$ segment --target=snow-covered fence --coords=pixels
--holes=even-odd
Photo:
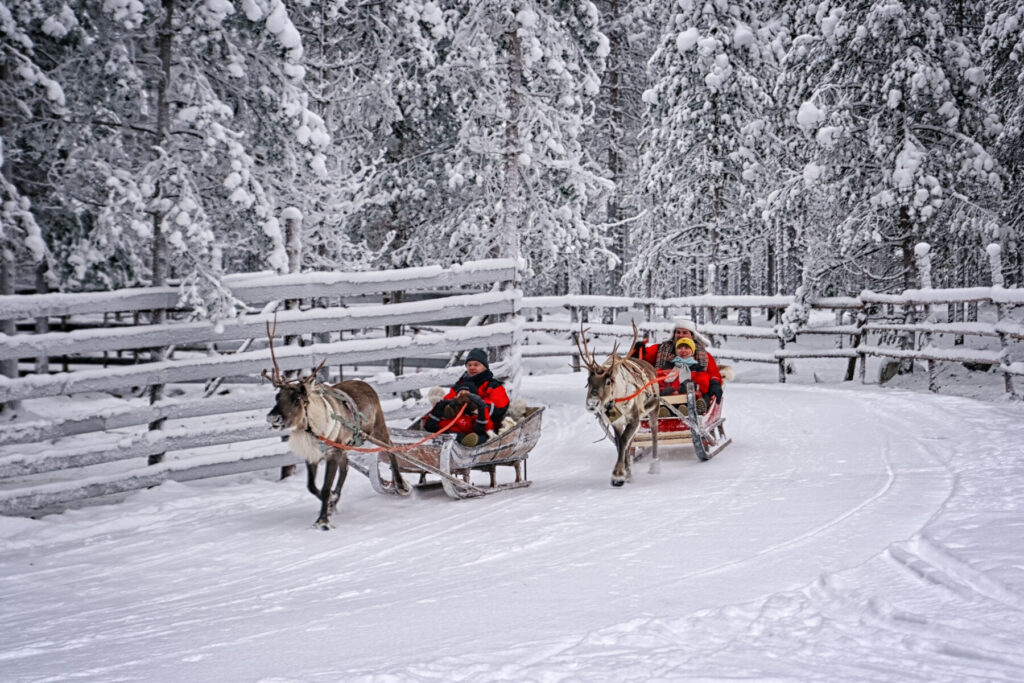
[[[642,336],[656,341],[670,337],[675,317],[722,321],[716,324],[701,324],[699,329],[711,339],[716,359],[773,363],[779,365],[779,381],[784,383],[789,365],[796,359],[848,359],[847,380],[853,379],[855,363],[860,362],[860,379],[864,382],[867,357],[928,361],[933,388],[936,362],[955,362],[996,369],[1003,374],[1007,393],[1016,397],[1012,378],[1024,374],[1024,327],[1013,314],[1024,309],[1024,290],[1008,290],[998,286],[961,289],[919,289],[891,295],[864,291],[857,297],[832,297],[807,300],[813,322],[789,331],[767,320],[761,325],[729,324],[730,312],[743,308],[749,314],[731,316],[737,320],[751,320],[753,311],[773,311],[773,316],[794,301],[792,296],[724,296],[706,295],[663,299],[583,296],[567,297],[525,297],[522,302],[525,339],[520,353],[525,357],[570,356],[576,351],[570,334],[585,323],[599,352],[609,352],[616,340],[622,350],[633,336],[631,322],[636,322]],[[988,304],[997,319],[985,322],[939,322],[946,308],[967,303]],[[979,339],[977,347],[963,345],[939,346],[941,335]],[[909,349],[884,343],[888,333],[907,334],[914,340]],[[809,337],[832,337],[833,343],[826,348],[812,344],[799,344]],[[998,340],[998,348],[983,348],[985,338]],[[615,323],[589,322],[612,319]]]
[[[83,294],[52,294],[0,297],[0,322],[58,318],[69,331],[0,336],[0,360],[23,361],[21,378],[0,377],[0,403],[22,402],[17,418],[0,425],[0,515],[57,507],[85,498],[109,495],[151,486],[167,479],[182,481],[294,464],[279,434],[269,431],[264,416],[273,403],[273,386],[252,380],[271,365],[266,336],[266,323],[277,319],[276,359],[281,370],[309,371],[324,360],[336,376],[368,376],[395,417],[418,409],[402,393],[455,380],[462,367],[443,368],[397,376],[381,371],[393,359],[434,359],[441,366],[457,352],[477,346],[508,350],[515,344],[521,294],[513,261],[487,260],[448,268],[430,267],[370,273],[322,273],[232,276],[227,281],[236,297],[254,312],[220,323],[177,321],[154,325],[81,328],[78,324],[96,324],[116,313],[131,313],[177,308],[177,290],[166,288]],[[69,369],[59,373],[34,373],[27,362],[40,358],[63,358]],[[75,362],[130,353],[136,364],[102,367]],[[145,386],[168,385],[167,397],[149,406],[143,398]],[[504,352],[506,359],[491,366],[500,374],[515,374],[514,353]],[[177,348],[165,361],[147,352],[156,346]],[[386,293],[412,294],[403,303],[381,304]],[[385,336],[384,328],[405,325],[401,336]],[[447,321],[469,318],[474,325],[451,325]],[[227,377],[216,391],[203,389]]]

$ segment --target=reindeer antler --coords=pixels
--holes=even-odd
[[[639,331],[637,326],[635,320],[632,320],[633,336],[632,342],[631,342],[630,347],[631,351],[635,346],[639,337]]]
[[[280,388],[295,382],[304,382],[310,379],[315,379],[327,362],[327,358],[324,358],[308,377],[291,380],[283,378],[276,357],[273,340],[276,334],[277,320],[277,316],[275,312],[272,328],[269,321],[266,322],[266,328],[268,337],[269,347],[273,368],[273,375],[268,375],[266,368],[261,372],[261,376],[271,381],[273,385]]]
[[[589,349],[586,337],[587,329],[583,329],[583,324],[581,321],[581,328],[579,333],[573,332],[573,337],[584,363],[589,369],[593,369],[598,365],[593,352]],[[582,347],[581,344],[581,337],[582,339]]]
[[[636,344],[639,336],[639,331],[635,321],[632,321],[633,337],[629,346],[630,352],[627,352],[626,356],[618,356],[618,349],[619,341],[615,342],[611,355],[611,362],[610,367],[613,368],[624,359],[629,356]]]
[[[269,321],[266,321],[266,329],[268,337],[270,353],[273,365],[273,376],[268,375],[266,369],[262,371],[261,375],[271,381],[274,386],[279,387],[285,386],[288,382],[282,378],[278,363],[276,359],[273,340],[276,333],[277,321],[276,312],[275,314],[272,328]]]

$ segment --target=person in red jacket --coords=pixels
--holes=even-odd
[[[707,350],[710,341],[698,332],[693,321],[686,319],[679,319],[675,321],[672,339],[659,344],[645,345],[641,342],[636,343],[630,353],[631,356],[641,358],[652,364],[660,374],[665,374],[673,368],[673,359],[676,355],[675,346],[678,339],[687,338],[694,340],[696,348],[694,355],[697,364],[691,368],[691,378],[695,382],[700,393],[715,398],[719,405],[722,401],[722,377],[716,362],[712,355]]]
[[[687,389],[681,383],[680,370],[684,368],[691,372],[699,368],[695,357],[696,345],[693,339],[686,337],[682,337],[675,342],[676,353],[672,361],[673,367],[660,381],[660,395],[665,396],[685,394]]]
[[[461,435],[458,440],[465,446],[475,446],[486,442],[489,437],[488,431],[496,432],[507,413],[510,401],[502,383],[495,378],[490,370],[486,351],[475,347],[467,354],[466,371],[450,389],[445,396],[434,405],[429,413],[422,418],[422,428],[433,433],[451,424],[450,431]],[[455,417],[463,403],[467,407],[461,416]]]

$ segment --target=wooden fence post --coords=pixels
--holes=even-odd
[[[0,258],[0,294],[7,295],[15,295],[15,263],[11,252],[5,249],[3,254]],[[0,374],[13,379],[18,379],[18,359],[0,361]],[[0,322],[0,332],[12,337],[16,332],[16,319],[5,319]],[[9,413],[16,412],[20,406],[20,401],[9,401],[0,405],[0,412]]]
[[[1003,331],[1005,324],[1010,324],[1009,307],[1005,302],[996,302],[998,316],[997,329],[1001,352],[1001,357],[1000,361],[1004,378],[1004,389],[1013,399],[1018,400],[1022,398],[1016,392],[1010,368],[1011,364],[1008,335]],[[1002,274],[1001,253],[1001,245],[992,242],[986,249],[990,264],[992,284],[993,289],[1003,289],[1004,281]]]
[[[868,311],[867,306],[862,303],[862,307],[856,316],[856,323],[857,332],[851,338],[851,348],[858,349],[862,344],[865,333],[865,326],[868,320]],[[858,356],[850,359],[848,363],[844,381],[852,381],[858,359],[860,360],[860,378],[863,385],[866,374],[866,354],[858,351]]]
[[[921,290],[928,290],[932,289],[931,266],[930,247],[929,243],[921,242],[915,246],[915,263],[919,274]],[[937,362],[930,358],[926,360],[928,375],[928,390],[934,393],[938,393],[937,370]],[[931,345],[932,335],[928,330],[920,333],[919,343],[917,346],[918,350]],[[931,323],[932,306],[926,301],[923,306],[923,320],[925,324]]]
[[[740,260],[739,273],[739,292],[742,296],[751,294],[751,266],[749,257]],[[751,326],[752,322],[752,311],[751,307],[741,307],[738,311],[738,324],[742,326]]]
[[[778,361],[779,383],[786,383],[786,360],[784,356],[780,356]],[[781,351],[785,350],[786,343],[783,335],[778,335],[779,350]]]
[[[579,314],[578,307],[573,305],[569,305],[570,321],[573,323],[579,322]],[[572,365],[575,372],[580,372],[581,359],[579,353],[572,353]],[[573,334],[577,333],[573,324]]]

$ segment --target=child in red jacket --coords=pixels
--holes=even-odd
[[[675,341],[675,355],[671,361],[673,366],[661,381],[661,389],[660,393],[662,396],[686,394],[685,387],[681,387],[680,376],[680,370],[685,367],[692,372],[699,369],[698,363],[695,357],[696,345],[692,338],[683,337]]]

